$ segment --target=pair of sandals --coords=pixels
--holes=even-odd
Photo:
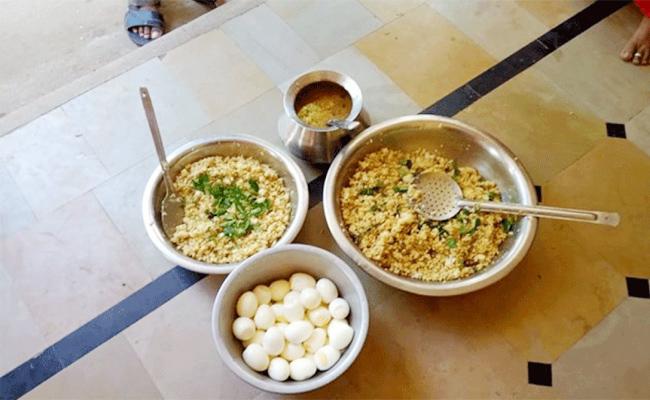
[[[162,15],[159,11],[148,8],[141,8],[145,6],[152,7],[158,7],[160,4],[160,0],[146,1],[141,0],[135,4],[129,4],[124,20],[124,26],[131,40],[140,47],[150,42],[155,39],[142,37],[136,32],[131,31],[134,28],[147,27],[159,29],[162,33],[164,30],[164,20]],[[203,4],[213,6],[215,5],[215,0],[194,0]],[[137,4],[142,3],[141,6]]]

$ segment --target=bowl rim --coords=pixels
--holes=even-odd
[[[412,115],[394,118],[369,127],[350,142],[334,159],[327,173],[323,190],[323,203],[326,222],[335,241],[348,256],[366,272],[373,277],[386,284],[407,292],[429,296],[450,296],[463,294],[479,290],[496,282],[506,276],[526,255],[534,239],[537,228],[537,219],[529,216],[520,219],[520,237],[506,257],[501,259],[497,265],[493,264],[481,273],[463,279],[445,282],[432,282],[418,281],[389,272],[365,257],[345,233],[342,223],[336,216],[335,185],[339,175],[342,163],[367,141],[387,128],[405,123],[424,121],[446,124],[477,135],[501,150],[517,168],[521,178],[525,183],[526,190],[522,204],[536,205],[536,197],[533,184],[525,168],[513,152],[494,136],[479,129],[452,118],[434,115]]]
[[[303,244],[287,244],[268,249],[254,255],[243,262],[229,274],[218,290],[212,309],[211,322],[212,337],[219,355],[222,360],[240,379],[257,388],[267,391],[282,394],[292,394],[309,392],[327,385],[342,375],[353,363],[360,353],[365,343],[369,327],[370,312],[365,289],[359,278],[350,266],[336,255],[319,247]],[[359,331],[355,331],[353,341],[341,355],[341,357],[333,367],[326,371],[322,371],[318,376],[299,382],[291,381],[292,385],[277,381],[262,381],[255,377],[257,372],[243,368],[232,360],[223,340],[219,334],[219,315],[223,311],[220,306],[225,296],[225,288],[236,283],[239,276],[248,268],[254,265],[261,259],[273,254],[294,250],[319,255],[331,262],[334,267],[339,269],[350,281],[361,304],[360,327]]]
[[[226,135],[217,135],[193,140],[177,148],[166,156],[170,167],[180,158],[190,153],[197,147],[222,142],[243,142],[260,147],[283,163],[294,180],[296,184],[297,203],[294,209],[295,215],[290,221],[284,233],[272,248],[292,242],[301,230],[307,215],[309,202],[309,189],[304,174],[296,162],[282,149],[262,139],[247,134],[230,134]],[[157,226],[153,204],[154,190],[162,179],[162,169],[158,164],[147,181],[142,199],[142,218],[148,236],[156,248],[162,253],[165,258],[179,266],[196,272],[208,274],[228,274],[242,262],[215,264],[199,261],[185,255],[176,249],[167,239],[161,228]]]

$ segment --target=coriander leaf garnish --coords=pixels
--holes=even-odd
[[[258,193],[259,191],[259,186],[256,180],[252,179],[249,179],[248,182],[250,187],[254,193]]]
[[[364,195],[373,195],[377,193],[381,190],[381,186],[372,186],[374,187],[366,188],[360,190],[359,194]]]
[[[450,248],[456,248],[457,246],[457,240],[454,238],[448,238],[446,242],[446,245]]]
[[[404,193],[408,191],[408,188],[406,187],[394,186],[393,189],[396,193]]]
[[[207,189],[209,186],[209,178],[207,174],[200,174],[196,179],[192,181],[193,186],[195,189],[205,193]]]

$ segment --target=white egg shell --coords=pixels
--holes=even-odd
[[[316,370],[316,366],[313,360],[305,358],[300,358],[295,360],[290,363],[290,375],[293,380],[298,381],[302,381],[307,379],[311,377],[315,374]]]
[[[242,342],[244,346],[244,347],[248,347],[249,345],[253,343],[262,344],[262,340],[264,336],[265,332],[266,331],[261,330],[257,330],[254,335],[251,339],[245,340]]]
[[[280,357],[276,357],[271,360],[268,369],[268,375],[273,379],[277,381],[285,381],[290,375],[290,367],[288,361]]]
[[[286,294],[283,300],[284,305],[290,304],[294,302],[300,302],[300,292],[295,290],[292,290]]]
[[[308,312],[308,318],[315,326],[320,327],[324,327],[329,323],[331,319],[331,315],[328,309],[324,306],[320,306]]]
[[[338,320],[336,319],[331,321],[327,329],[328,336],[329,340],[328,344],[338,350],[344,349],[345,347],[349,345],[352,340],[354,333],[353,328],[344,320]]]
[[[305,350],[309,353],[314,353],[323,346],[324,346],[327,338],[327,333],[324,329],[320,328],[315,328],[310,336],[303,344]]]
[[[275,318],[276,322],[285,322],[289,321],[285,318],[283,305],[280,303],[275,303],[270,306],[272,311],[273,311]]]
[[[272,298],[271,291],[269,287],[265,285],[257,285],[253,290],[253,292],[257,298],[258,304],[269,304]]]
[[[244,362],[250,367],[254,370],[259,372],[264,371],[268,368],[269,364],[269,357],[260,344],[253,343],[244,350],[242,354]]]
[[[252,318],[257,310],[258,304],[257,298],[252,291],[247,291],[240,296],[236,304],[236,311],[238,316]]]
[[[304,319],[304,308],[300,302],[293,302],[288,304],[283,305],[283,315],[286,320],[290,322],[300,321]]]
[[[266,304],[262,304],[257,310],[254,317],[254,321],[257,328],[265,330],[273,326],[275,322],[275,316],[270,306]]]
[[[305,273],[300,272],[292,274],[289,280],[290,284],[292,290],[296,290],[300,291],[306,288],[311,288],[315,287],[316,282],[314,278],[310,275]]]
[[[281,352],[281,357],[289,361],[292,361],[302,357],[305,355],[305,348],[300,344],[287,343],[282,353]]]
[[[273,282],[268,286],[271,291],[271,296],[272,300],[277,302],[281,301],[290,290],[291,289],[290,284],[287,280],[281,279],[283,280],[277,280]]]
[[[323,371],[327,370],[333,366],[339,359],[341,354],[339,350],[336,349],[330,345],[326,345],[317,350],[314,356],[314,361],[316,366],[318,370]]]
[[[262,346],[265,352],[270,355],[275,356],[281,354],[284,349],[285,345],[284,335],[281,329],[276,327],[270,327],[264,335],[262,342]]]
[[[302,343],[309,338],[313,331],[313,326],[310,322],[302,320],[298,320],[290,323],[285,330],[285,338],[290,342],[296,344]]]
[[[314,288],[304,288],[300,293],[300,302],[306,309],[311,310],[317,307],[321,304],[321,297],[319,292]]]
[[[342,298],[336,298],[330,303],[328,308],[333,318],[338,319],[345,319],[349,315],[350,309],[348,302]]]
[[[256,331],[254,322],[250,318],[244,317],[240,317],[235,319],[232,325],[232,329],[234,336],[238,339],[242,341],[252,339]]]
[[[330,280],[326,278],[320,278],[316,284],[316,288],[321,296],[323,303],[328,304],[333,300],[338,297],[338,292],[337,288],[334,283]]]

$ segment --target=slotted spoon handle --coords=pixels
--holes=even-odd
[[[544,206],[528,206],[510,203],[484,202],[459,199],[457,205],[462,208],[476,208],[486,212],[494,212],[519,215],[529,215],[539,217],[584,222],[613,226],[617,226],[620,221],[619,213],[614,213],[599,211],[584,210],[554,207]]]

